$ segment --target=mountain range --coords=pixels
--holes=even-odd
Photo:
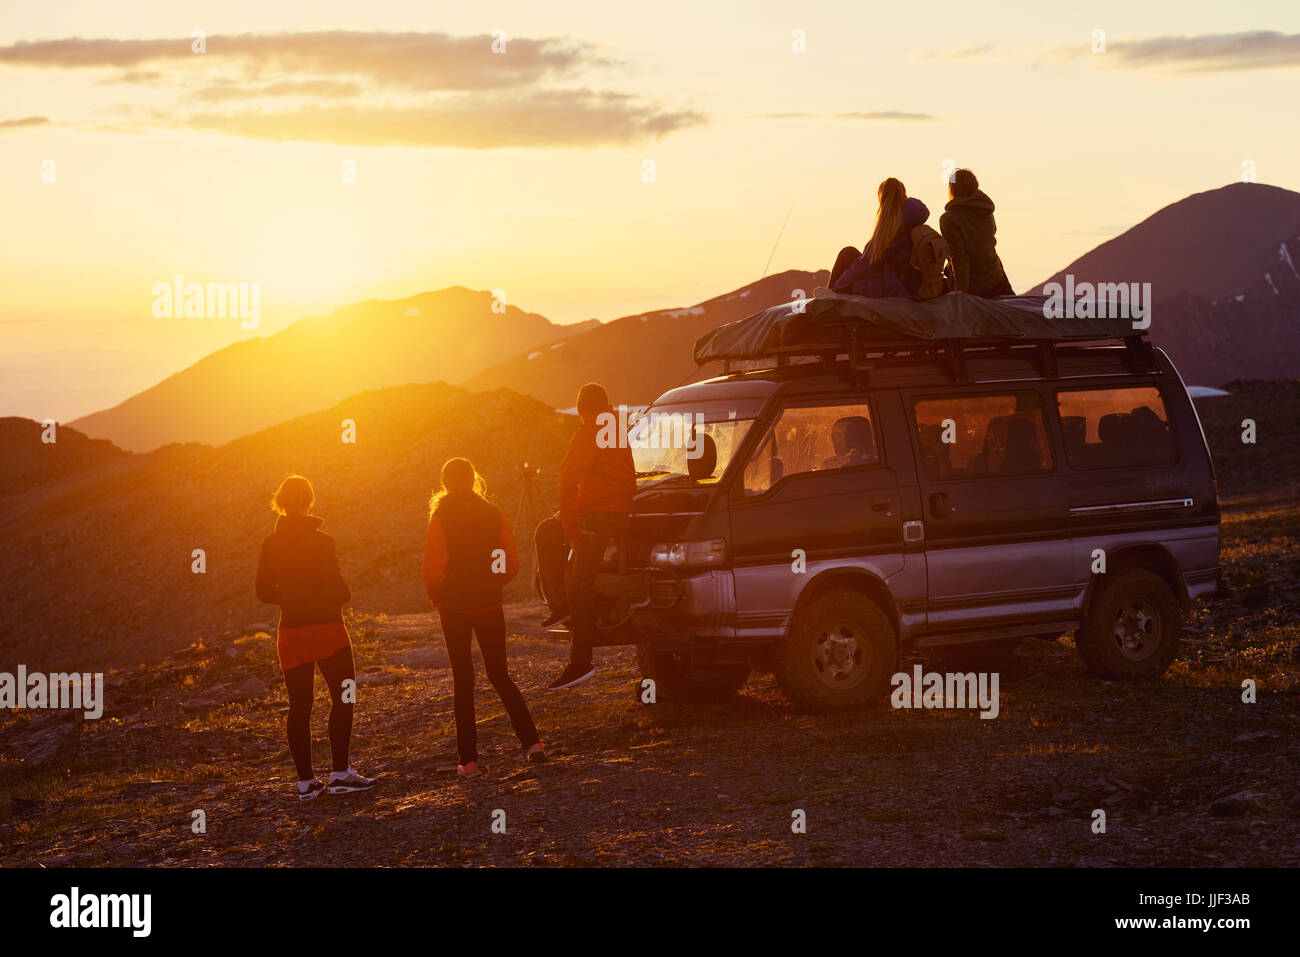
[[[703,332],[823,285],[827,273],[791,269],[692,306],[564,327],[513,307],[495,313],[491,294],[455,287],[395,301],[358,303],[217,352],[114,407],[57,427],[57,442],[46,444],[40,422],[0,418],[0,536],[0,645],[14,661],[82,668],[105,662],[138,662],[197,638],[232,633],[274,619],[274,609],[257,604],[251,586],[259,539],[273,526],[268,497],[285,473],[302,472],[316,483],[319,512],[336,538],[358,610],[394,613],[427,610],[418,575],[429,496],[444,458],[464,454],[474,460],[526,546],[533,516],[521,515],[521,462],[539,463],[542,508],[553,508],[556,469],[575,422],[555,410],[570,408],[581,383],[602,380],[616,403],[641,404],[688,378],[714,374],[694,367],[691,347]],[[1053,280],[1151,282],[1155,301],[1151,336],[1169,351],[1189,384],[1242,386],[1229,380],[1292,379],[1300,372],[1300,194],[1267,186],[1236,184],[1176,202],[1065,267]],[[1246,477],[1260,472],[1254,459],[1231,465],[1241,415],[1282,417],[1268,390],[1253,386],[1220,425],[1226,464]],[[508,594],[518,598],[532,586],[520,579]],[[354,424],[356,442],[345,441],[344,420]],[[194,571],[195,549],[202,549],[204,570]]]

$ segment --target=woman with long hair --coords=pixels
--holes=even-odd
[[[877,298],[890,297],[915,298],[921,281],[920,271],[910,263],[912,252],[911,230],[925,223],[929,214],[928,208],[919,199],[909,198],[901,181],[892,177],[884,180],[878,187],[878,207],[873,233],[862,253],[852,246],[842,249],[831,272],[830,285],[832,291]]]
[[[277,633],[277,651],[289,699],[287,723],[288,744],[298,775],[297,798],[310,801],[322,793],[339,794],[371,789],[376,781],[358,774],[350,765],[349,755],[355,696],[355,673],[350,639],[342,617],[342,606],[351,599],[350,588],[343,579],[333,538],[319,530],[323,520],[311,514],[315,496],[311,483],[302,475],[290,475],[282,481],[271,502],[278,517],[273,532],[262,541],[256,578],[256,594],[261,601],[282,607]],[[333,768],[325,784],[315,777],[312,765],[310,727],[315,672],[318,667],[325,680],[332,700],[328,726]],[[344,694],[350,681],[352,694]]]
[[[484,498],[485,485],[472,464],[465,458],[450,458],[441,469],[441,486],[432,497],[422,575],[427,595],[439,613],[453,677],[454,703],[459,775],[469,778],[479,775],[474,698],[475,677],[471,641],[476,636],[487,677],[500,698],[528,761],[545,762],[546,754],[522,694],[508,674],[502,589],[518,572],[519,561],[514,535],[501,509]]]

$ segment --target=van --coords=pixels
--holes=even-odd
[[[627,533],[609,550],[597,584],[601,644],[636,644],[642,673],[655,681],[658,699],[708,701],[734,693],[754,668],[770,668],[786,695],[801,708],[827,710],[857,706],[885,695],[901,655],[930,648],[961,669],[996,668],[1019,639],[1073,635],[1088,671],[1108,679],[1151,678],[1165,671],[1178,653],[1181,620],[1188,604],[1219,592],[1219,507],[1212,463],[1194,406],[1169,356],[1130,330],[1083,324],[1044,327],[1032,301],[1006,300],[994,322],[956,293],[946,307],[906,303],[929,324],[881,319],[891,300],[789,303],[711,333],[696,346],[697,361],[723,361],[723,374],[667,391],[645,414],[693,424],[693,444],[633,442],[639,486]]]

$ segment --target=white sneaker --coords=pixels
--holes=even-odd
[[[341,794],[367,790],[375,786],[376,780],[372,778],[366,778],[358,773],[350,766],[345,772],[331,771],[326,789],[328,794]]]
[[[315,798],[325,791],[325,786],[317,777],[309,781],[302,781],[298,782],[297,791],[299,801],[307,801]]]

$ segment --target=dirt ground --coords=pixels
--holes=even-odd
[[[450,675],[432,616],[356,619],[352,626],[361,687],[354,738],[354,765],[382,782],[370,793],[297,802],[283,730],[285,703],[271,636],[263,631],[188,649],[150,668],[108,673],[108,710],[98,722],[53,712],[8,712],[0,729],[0,865],[431,865],[1294,866],[1300,863],[1300,607],[1294,559],[1299,522],[1295,499],[1280,493],[1231,502],[1225,517],[1224,567],[1246,583],[1234,600],[1195,609],[1180,658],[1160,682],[1114,683],[1087,677],[1069,641],[1026,640],[1001,676],[999,717],[982,721],[975,711],[871,709],[832,716],[800,713],[785,700],[769,675],[756,674],[732,701],[704,706],[639,703],[634,648],[599,649],[597,679],[565,692],[540,691],[565,660],[566,646],[539,630],[540,605],[510,605],[512,670],[527,697],[553,760],[539,767],[523,762],[497,697],[480,677],[477,702],[484,776],[471,782],[456,778]],[[319,682],[314,725],[317,772],[329,769],[324,723],[329,700]],[[1242,679],[1257,681],[1258,702],[1242,703]],[[1105,833],[1092,829],[1096,809],[1105,811]],[[206,833],[194,833],[195,811],[202,811]],[[802,810],[807,832],[791,829]]]

